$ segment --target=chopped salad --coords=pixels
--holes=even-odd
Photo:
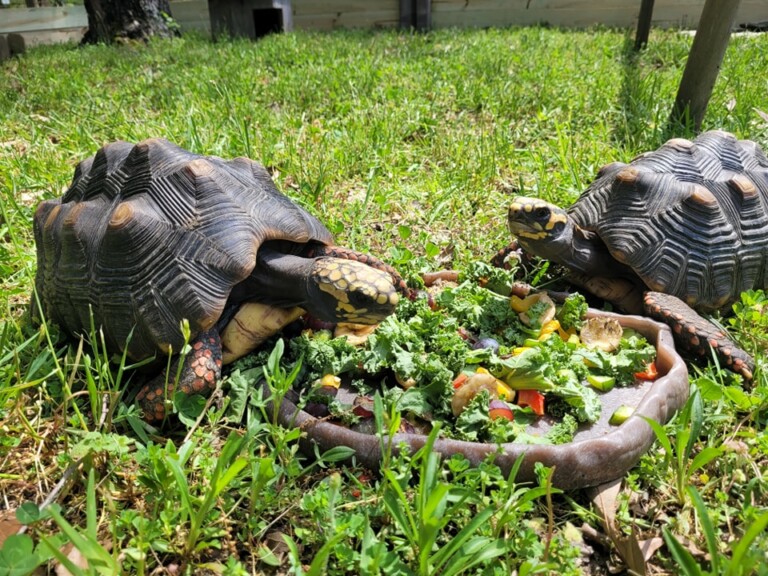
[[[604,316],[588,319],[585,298],[576,292],[558,304],[541,291],[522,297],[512,294],[513,277],[508,271],[478,262],[469,266],[454,283],[413,300],[402,300],[394,314],[357,342],[326,329],[306,329],[290,340],[283,361],[288,366],[301,362],[300,375],[307,410],[345,426],[362,427],[371,416],[372,397],[380,394],[386,408],[397,407],[406,431],[427,433],[434,423],[440,420],[442,436],[477,442],[565,443],[571,441],[579,426],[596,422],[603,408],[599,396],[616,386],[632,386],[639,380],[655,379],[655,347],[639,334]],[[542,417],[552,420],[546,434],[534,435],[527,431],[529,425]],[[353,402],[334,392],[341,384],[354,391]]]

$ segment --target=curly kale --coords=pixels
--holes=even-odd
[[[577,292],[568,296],[558,312],[556,317],[565,331],[571,328],[580,329],[588,311],[588,306],[585,297]]]
[[[497,337],[501,341],[517,344],[521,343],[525,336],[524,329],[515,311],[510,307],[509,299],[490,290],[469,282],[465,282],[454,288],[447,288],[440,293],[437,298],[437,303],[468,329],[480,335]]]
[[[461,272],[458,279],[460,283],[468,283],[483,287],[503,296],[509,296],[514,282],[515,271],[496,267],[488,263],[480,261],[474,261],[469,264],[466,269]]]

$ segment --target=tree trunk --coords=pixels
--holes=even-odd
[[[178,29],[169,24],[171,13],[169,0],[85,0],[85,6],[88,17],[88,29],[83,40],[84,43],[109,43],[131,39],[147,41],[151,36],[170,37],[179,35]]]

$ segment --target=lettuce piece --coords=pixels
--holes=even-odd
[[[551,391],[555,389],[555,385],[551,378],[554,371],[553,366],[547,362],[542,352],[542,348],[531,348],[520,354],[507,358],[490,357],[488,369],[495,377],[503,381],[514,390],[521,390],[525,389],[543,391]]]
[[[560,398],[570,407],[570,411],[579,422],[595,422],[600,416],[602,405],[596,392],[583,382],[588,370],[582,359],[573,355],[571,351],[560,338],[550,338],[536,346],[518,355],[507,358],[490,358],[488,369],[493,375],[502,380],[514,390],[531,389],[544,392],[548,398],[555,397]]]

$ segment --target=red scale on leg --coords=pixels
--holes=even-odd
[[[221,346],[219,334],[213,329],[198,335],[196,339],[191,343],[191,352],[186,356],[182,365],[177,389],[183,394],[199,394],[207,396],[212,393],[221,374]],[[172,398],[175,389],[172,380],[177,373],[178,366],[175,362],[172,366],[166,395],[166,377],[164,373],[147,382],[137,394],[136,399],[143,412],[145,420],[151,423],[157,423],[163,420],[166,414],[166,398]]]

